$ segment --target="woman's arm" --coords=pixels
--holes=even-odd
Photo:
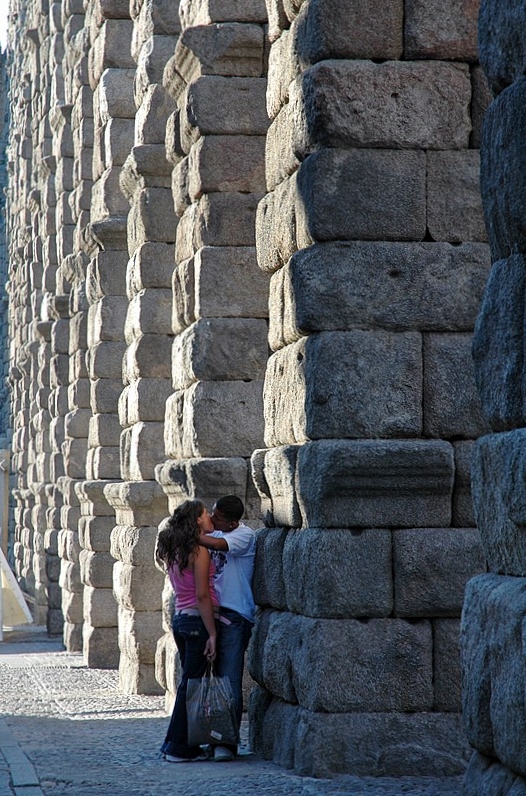
[[[210,557],[208,551],[201,547],[198,547],[194,555],[194,573],[196,592],[196,601],[201,617],[209,636],[205,649],[205,653],[210,660],[214,660],[216,653],[216,642],[217,634],[212,601],[209,586]]]

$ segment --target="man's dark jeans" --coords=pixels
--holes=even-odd
[[[216,661],[216,671],[219,676],[227,676],[230,680],[234,697],[238,729],[241,723],[243,708],[243,699],[242,686],[244,663],[244,657],[251,635],[253,624],[235,611],[225,608],[220,608],[220,614],[228,620],[229,624],[219,622],[218,657]],[[237,746],[225,745],[236,755],[237,751]]]
[[[181,680],[178,688],[174,708],[166,737],[160,752],[168,755],[191,758],[195,757],[202,752],[199,746],[188,746],[186,697],[188,678],[200,678],[205,675],[207,664],[207,659],[203,652],[208,638],[208,634],[200,616],[195,616],[175,613],[173,619],[172,626],[181,661]]]

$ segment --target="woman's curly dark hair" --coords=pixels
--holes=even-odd
[[[186,500],[176,508],[169,520],[167,520],[162,531],[158,534],[157,549],[156,554],[158,559],[163,561],[168,570],[176,562],[181,573],[188,566],[190,555],[197,549],[200,531],[197,521],[205,509],[204,503],[200,500]]]

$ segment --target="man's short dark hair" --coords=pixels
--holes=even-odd
[[[225,517],[228,520],[234,522],[238,522],[244,514],[244,505],[240,498],[235,495],[227,495],[220,498],[216,501],[215,506]]]

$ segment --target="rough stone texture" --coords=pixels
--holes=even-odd
[[[475,448],[473,472],[474,509],[492,574],[469,583],[462,627],[463,699],[469,738],[476,750],[466,776],[466,792],[521,793],[525,790],[523,641],[525,583],[522,454],[524,402],[522,397],[524,317],[523,257],[524,237],[522,217],[524,156],[521,133],[525,85],[523,74],[524,46],[522,26],[525,16],[524,4],[482,2],[479,33],[482,63],[492,91],[499,96],[489,107],[483,129],[481,171],[482,195],[493,259],[497,261],[492,269],[474,339],[476,376],[484,410],[493,431],[502,432],[480,439]]]
[[[216,381],[218,382],[197,382],[184,392],[175,393],[167,400],[167,421],[165,427],[165,445],[166,453],[174,458],[216,457],[227,451],[243,456],[249,456],[254,448],[261,447],[263,434],[262,383],[256,382]]]
[[[265,110],[264,94],[265,90],[265,81],[259,78],[244,78],[238,77],[228,78],[220,76],[202,76],[188,88],[182,122],[182,144],[189,149],[191,144],[198,140],[199,136],[212,135],[265,135],[268,125]],[[256,101],[247,103],[243,102],[248,89]],[[222,102],[217,104],[217,95],[222,97]]]
[[[203,319],[193,324],[175,339],[172,354],[172,381],[174,389],[184,389],[199,380],[221,381],[229,378],[240,381],[263,377],[267,358],[267,326],[264,320],[250,319]]]
[[[266,528],[258,531],[256,539],[257,547],[254,575],[252,585],[255,599],[260,606],[281,609],[287,608],[283,567],[283,551],[289,529],[271,528]]]
[[[488,235],[494,261],[507,258],[513,254],[525,252],[526,232],[524,221],[524,210],[526,198],[523,180],[516,179],[516,175],[522,173],[526,156],[526,150],[522,137],[516,133],[522,128],[525,119],[524,100],[526,93],[526,78],[521,78],[500,94],[487,110],[483,127],[481,146],[481,190]]]
[[[263,685],[278,697],[313,711],[334,713],[363,712],[366,707],[374,712],[427,710],[431,707],[433,698],[432,673],[432,640],[430,623],[426,621],[408,623],[403,620],[371,619],[366,623],[351,619],[337,621],[310,618],[278,612],[270,615],[266,635],[257,634],[251,647],[251,657],[261,658]],[[330,661],[339,674],[337,678],[327,678],[324,674]],[[346,651],[351,647],[356,651],[350,660]],[[366,680],[362,675],[364,670],[370,672]]]
[[[393,536],[394,600],[394,612],[396,616],[405,617],[459,616],[462,608],[465,586],[468,580],[486,569],[485,560],[478,530],[453,528],[445,529],[426,529],[394,530]]]
[[[467,796],[476,796],[487,793],[495,794],[499,796],[520,796],[525,792],[526,786],[524,779],[500,764],[493,758],[489,758],[475,751],[471,759],[465,776],[464,791]]]
[[[408,59],[419,59],[426,58],[442,60],[478,61],[477,38],[477,25],[480,0],[449,0],[439,3],[422,0],[409,0],[405,5],[405,25],[404,56]]]
[[[471,107],[472,125],[473,127],[470,140],[470,146],[476,148],[480,148],[482,127],[484,116],[489,106],[493,99],[493,97],[483,70],[479,67],[474,67],[471,72],[472,84],[472,98]]]
[[[432,623],[433,637],[434,673],[433,677],[434,693],[434,709],[439,712],[458,712],[461,708],[461,679],[460,656],[460,621],[456,619],[435,619]]]
[[[282,572],[287,610],[313,617],[338,618],[363,617],[388,617],[393,611],[393,580],[392,539],[390,530],[371,529],[362,531],[350,530],[326,530],[309,529],[289,532],[284,539]],[[269,540],[276,531],[264,532],[270,534],[264,542],[258,538],[258,544],[265,544],[265,558],[269,557]],[[267,578],[272,578],[272,573],[268,572]],[[278,572],[281,565],[276,562]]]
[[[482,244],[464,244],[457,246],[440,243],[406,244],[402,243],[351,242],[317,244],[295,254],[287,265],[271,279],[270,339],[274,350],[297,339],[302,335],[323,330],[359,328],[363,325],[400,331],[466,331],[472,328],[482,297],[489,268],[489,248]]]
[[[480,194],[480,156],[477,150],[466,150],[459,152],[428,152],[427,171],[427,190],[428,226],[429,232],[434,240],[444,240],[454,243],[465,241],[486,241],[487,237]]]
[[[252,458],[254,477],[255,483],[261,496],[269,498],[273,522],[277,524],[292,527],[301,527],[301,516],[296,496],[295,483],[295,477],[297,457],[299,446],[290,445],[259,452],[261,454],[258,464],[255,463],[256,453]]]
[[[458,441],[453,443],[455,459],[455,480],[453,496],[453,513],[452,524],[456,527],[474,527],[476,524],[474,516],[471,489],[471,465],[475,442],[471,441]]]
[[[472,467],[472,480],[473,500],[475,515],[490,570],[500,574],[526,576],[526,540],[523,528],[526,524],[525,502],[521,486],[523,482],[526,463],[524,459],[524,440],[526,432],[521,428],[504,434],[497,434],[483,437],[476,443]]]
[[[265,441],[269,447],[308,440],[332,438],[415,437],[420,435],[422,426],[422,396],[420,391],[422,382],[421,337],[415,333],[370,332],[357,330],[350,332],[324,332],[309,338],[305,338],[275,354],[269,361],[264,395],[266,431]],[[287,373],[287,379],[282,378],[280,392],[274,389],[280,373]],[[338,372],[334,371],[334,361],[342,362]]]
[[[403,46],[403,0],[397,0],[387,3],[376,0],[370,2],[351,0],[315,0],[302,6],[300,15],[294,25],[297,50],[303,62],[310,63],[328,59],[395,59],[401,57]]]
[[[448,443],[440,441],[318,441],[302,446],[299,451],[296,472],[296,486],[303,522],[308,527],[389,527],[398,525],[404,527],[443,527],[448,525],[451,514],[450,504],[453,481],[453,449]]]
[[[481,0],[479,20],[479,46],[481,63],[494,95],[498,93],[518,79],[523,73],[526,56],[526,43],[523,36],[523,24],[526,17],[526,6],[522,0],[518,3],[514,2],[493,0]]]
[[[340,147],[381,148],[393,150],[425,148],[438,149],[461,149],[467,147],[471,126],[469,111],[471,92],[470,77],[465,65],[388,62],[377,64],[366,61],[335,61],[318,64],[295,79],[286,89],[281,85],[281,94],[289,94],[289,100],[277,114],[271,96],[269,102],[271,113],[276,116],[267,134],[267,187],[272,190],[284,177],[293,173],[307,155],[323,147]],[[455,130],[444,126],[444,116],[448,117]],[[384,114],[385,106],[392,112]]]
[[[475,438],[490,430],[483,415],[475,384],[471,347],[471,334],[425,334],[423,340],[424,384],[423,388],[424,410],[424,434],[429,437],[437,437],[442,439],[467,437]]]
[[[255,249],[250,247],[203,247],[196,254],[194,263],[195,271],[195,313],[196,319],[203,317],[249,317],[264,318],[268,317],[268,277],[255,266]]]
[[[367,61],[332,61],[314,66],[303,74],[291,102],[304,102],[305,121],[298,134],[306,136],[299,151],[306,151],[315,144],[319,146],[362,146],[392,149],[416,148],[437,149],[459,149],[467,146],[470,129],[469,110],[471,91],[468,69],[465,65],[413,63],[390,61],[378,64]]]
[[[514,772],[524,776],[526,769],[526,760],[524,752],[524,736],[525,686],[523,672],[523,634],[526,588],[526,580],[522,578],[488,576],[476,579],[466,599],[467,609],[463,624],[464,703],[470,742],[480,752],[487,755],[491,746],[493,756]],[[473,677],[467,667],[478,664],[477,678]],[[468,624],[472,615],[474,620],[472,627]],[[475,643],[480,647],[478,651],[473,648]]]
[[[366,773],[380,776],[386,771],[392,772],[394,776],[410,771],[415,774],[425,771],[427,775],[443,775],[447,771],[464,772],[470,751],[465,741],[461,719],[458,714],[424,712],[419,714],[377,713],[319,714],[276,700],[262,704],[257,719],[261,726],[258,750],[265,758],[279,761],[280,765],[293,768],[299,775],[321,777],[340,772]],[[284,743],[279,742],[282,736],[286,739]]]
[[[230,458],[224,457],[187,459],[178,461],[170,460],[156,467],[156,478],[168,497],[173,508],[186,499],[190,499],[197,495],[207,504],[212,505],[217,496],[222,489],[228,494],[239,494],[246,488],[247,480],[247,465],[246,460],[240,457]]]
[[[305,208],[301,234],[305,242],[355,239],[372,240],[422,240],[425,234],[425,157],[424,152],[356,149],[352,150],[324,149],[308,157],[298,172],[298,191]],[[334,203],[335,195],[345,195],[345,203]],[[380,203],[383,209],[381,216],[374,212]]]
[[[491,270],[479,315],[475,328],[473,343],[473,354],[475,366],[475,377],[484,413],[493,431],[503,431],[524,425],[525,403],[523,392],[523,329],[525,308],[526,272],[526,260],[522,254],[517,254],[494,264]]]
[[[473,50],[473,5],[375,0],[185,0],[181,1],[68,0],[48,6],[33,0],[12,8],[9,76],[11,89],[8,198],[10,366],[13,428],[13,558],[18,576],[50,632],[61,632],[69,650],[82,650],[88,666],[119,666],[119,687],[125,695],[166,690],[170,707],[179,673],[171,627],[172,594],[152,560],[158,525],[182,499],[200,497],[210,506],[221,493],[236,493],[244,500],[250,525],[268,524],[259,535],[255,588],[261,605],[282,613],[270,632],[270,611],[263,611],[255,631],[258,648],[272,647],[253,666],[274,693],[260,691],[254,735],[276,761],[315,776],[343,770],[447,773],[462,768],[454,619],[432,613],[452,610],[451,584],[434,575],[420,587],[426,598],[396,618],[397,582],[408,584],[413,547],[393,559],[392,539],[409,528],[458,541],[474,535],[467,482],[469,443],[484,428],[471,400],[468,343],[489,263],[476,185],[479,121],[488,98]],[[469,572],[469,556],[445,545],[441,571]],[[289,700],[274,724],[262,716],[278,694]],[[267,317],[274,356],[267,367]],[[510,130],[521,119],[510,101]],[[342,680],[327,677],[334,659]],[[262,387],[265,380],[267,424],[264,430]],[[523,216],[515,185],[517,225]],[[510,252],[522,250],[500,235]],[[500,142],[499,118],[491,128]]]

